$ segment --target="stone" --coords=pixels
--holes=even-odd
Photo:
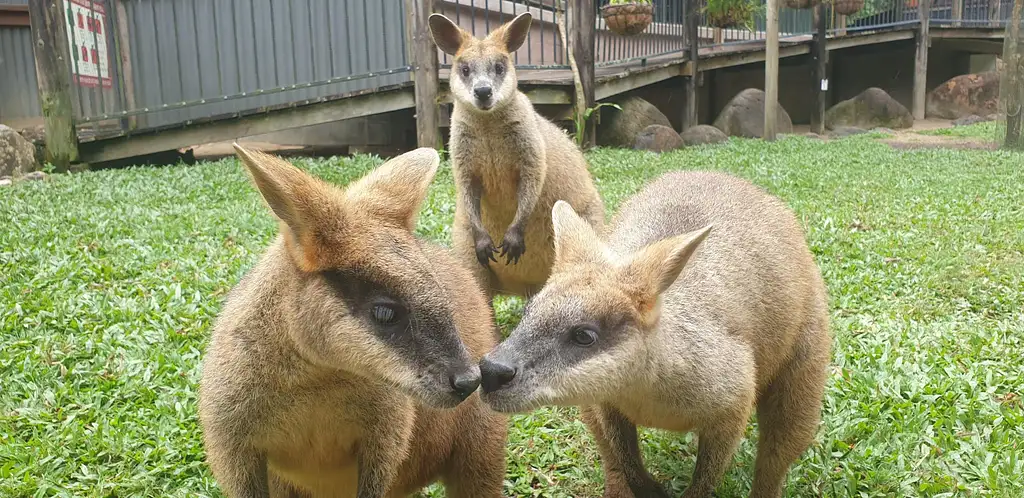
[[[722,143],[728,140],[728,136],[716,127],[709,125],[696,125],[688,129],[681,134],[681,138],[684,145],[687,146]]]
[[[596,130],[597,145],[628,148],[635,146],[636,136],[652,125],[660,125],[671,128],[671,123],[667,117],[653,105],[639,97],[631,96],[615,102],[620,106],[621,110],[606,106],[600,109],[600,124]]]
[[[684,144],[680,136],[673,128],[661,125],[650,125],[636,136],[634,147],[635,150],[643,150],[655,152],[663,152],[680,148]]]
[[[984,117],[977,115],[971,115],[959,118],[953,121],[952,124],[955,127],[962,126],[966,126],[978,123],[992,121],[993,119],[989,116]]]
[[[35,181],[39,181],[44,180],[48,178],[47,174],[41,171],[34,171],[26,174],[18,180]]]
[[[19,177],[37,169],[35,154],[35,146],[10,127],[0,124],[0,176],[6,176]]]
[[[853,127],[867,129],[882,127],[897,129],[910,128],[915,120],[909,110],[880,88],[871,87],[852,98],[838,103],[827,111],[825,117],[825,124],[828,129],[835,129],[841,127]]]
[[[998,72],[994,71],[963,75],[952,78],[928,93],[926,110],[928,115],[932,117],[947,119],[956,119],[973,115],[984,116],[997,112],[1000,80]]]
[[[840,138],[852,136],[867,133],[868,131],[862,128],[852,127],[839,127],[829,132],[828,136],[831,138]]]
[[[11,178],[10,178],[4,177],[6,178],[0,178],[0,187],[4,187],[12,185],[13,182]]]
[[[742,91],[730,100],[723,109],[714,122],[714,126],[728,136],[733,136],[751,138],[761,138],[764,133],[764,122],[765,94],[763,90],[749,88]],[[776,120],[776,134],[792,134],[792,122],[790,117],[783,107],[777,103]]]

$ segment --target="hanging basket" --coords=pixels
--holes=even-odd
[[[843,15],[851,15],[860,11],[865,6],[865,0],[834,0],[833,4],[833,8],[836,13]]]
[[[783,6],[790,9],[808,9],[816,7],[820,2],[820,0],[783,0]]]
[[[636,35],[644,31],[653,21],[653,5],[648,3],[623,3],[604,5],[600,10],[601,15],[609,29],[619,35],[630,36]]]

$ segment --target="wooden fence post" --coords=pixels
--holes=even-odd
[[[433,9],[433,0],[405,0],[406,16],[411,21],[407,23],[407,52],[414,69],[413,73],[417,135],[417,143],[419,147],[429,147],[436,148],[441,146],[439,128],[438,96],[439,84],[437,49],[429,34],[428,19]]]
[[[779,37],[778,0],[768,0],[767,5],[766,27],[767,31],[765,69],[765,101],[763,138],[769,141],[776,140],[776,134],[778,95],[779,51]]]
[[[587,109],[593,108],[596,102],[595,95],[595,77],[596,23],[594,2],[581,0],[567,0],[566,5],[566,12],[569,48],[576,63],[583,95],[575,98],[575,114],[578,121],[582,122]],[[593,115],[587,120],[582,144],[584,149],[591,147],[596,143],[596,126],[599,120],[599,111],[595,110]]]
[[[699,124],[697,88],[699,79],[699,7],[698,0],[686,0],[686,25],[685,32],[689,63],[691,73],[685,80],[685,101],[681,123],[681,131],[685,131],[690,128]]]
[[[136,97],[134,83],[134,77],[132,65],[130,40],[127,10],[125,6],[125,0],[114,0],[116,29],[114,38],[115,48],[119,58],[119,81],[123,98],[123,108],[128,111],[136,110]],[[137,128],[138,123],[136,116],[131,116],[122,120],[122,127],[132,130]]]
[[[951,15],[952,20],[955,27],[959,27],[962,25],[963,13],[963,6],[964,0],[952,0]]]
[[[38,84],[38,92],[46,136],[46,161],[50,162],[59,171],[67,171],[72,163],[77,162],[79,158],[75,118],[71,95],[71,76],[68,62],[69,50],[67,39],[66,18],[62,2],[54,0],[29,0],[30,23]]]
[[[1010,24],[1006,28],[1003,53],[1005,58],[1003,73],[1000,77],[1000,112],[1005,112],[1005,134],[1002,147],[1015,150],[1024,150],[1024,143],[1021,139],[1024,122],[1022,118],[1022,109],[1024,105],[1024,84],[1022,70],[1023,59],[1022,52],[1024,45],[1021,41],[1022,4],[1024,0],[1015,0],[1011,14]]]
[[[815,19],[817,30],[814,36],[812,60],[816,91],[816,101],[814,110],[810,115],[811,131],[818,134],[824,134],[825,130],[824,118],[827,106],[827,95],[829,83],[827,72],[827,12],[825,2],[820,2],[815,10]]]
[[[928,47],[930,43],[929,28],[930,8],[931,0],[920,0],[918,5],[919,13],[919,28],[916,39],[915,72],[914,71],[912,112],[915,120],[920,120],[925,118],[927,91],[927,75]]]

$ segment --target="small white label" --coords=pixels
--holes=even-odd
[[[821,91],[827,91],[829,83],[827,79],[822,79],[821,82],[821,86],[820,84]]]

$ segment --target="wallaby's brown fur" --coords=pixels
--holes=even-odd
[[[697,463],[686,497],[709,497],[725,472],[756,405],[760,435],[751,497],[780,497],[789,467],[812,442],[817,431],[831,347],[825,287],[796,217],[782,202],[747,181],[721,173],[689,172],[663,175],[628,201],[610,224],[603,240],[564,202],[553,207],[556,259],[551,279],[528,304],[514,333],[481,361],[483,400],[503,412],[528,410],[543,404],[582,405],[585,420],[599,445],[606,477],[605,497],[668,497],[666,491],[644,470],[636,434],[637,425],[684,432],[694,430],[699,436]]]
[[[498,341],[489,305],[471,274],[442,248],[412,236],[417,214],[440,160],[435,150],[421,149],[397,157],[343,189],[318,180],[276,157],[235,148],[267,203],[281,221],[281,234],[231,293],[215,325],[204,363],[199,395],[199,412],[209,464],[220,486],[230,497],[402,497],[440,478],[451,497],[500,497],[503,483],[506,418],[487,409],[474,393],[480,380],[476,361]]]
[[[531,21],[530,13],[523,13],[479,41],[440,14],[432,14],[429,23],[432,37],[440,49],[454,57],[450,85],[454,103],[451,125],[450,151],[456,183],[457,198],[453,242],[454,249],[477,274],[484,286],[492,293],[528,295],[538,290],[548,278],[553,260],[552,232],[550,211],[557,199],[569,202],[590,225],[597,227],[604,225],[604,208],[581,152],[564,131],[535,111],[528,97],[518,91],[515,69],[511,56],[526,40]],[[494,256],[496,250],[506,258],[499,263]]]

